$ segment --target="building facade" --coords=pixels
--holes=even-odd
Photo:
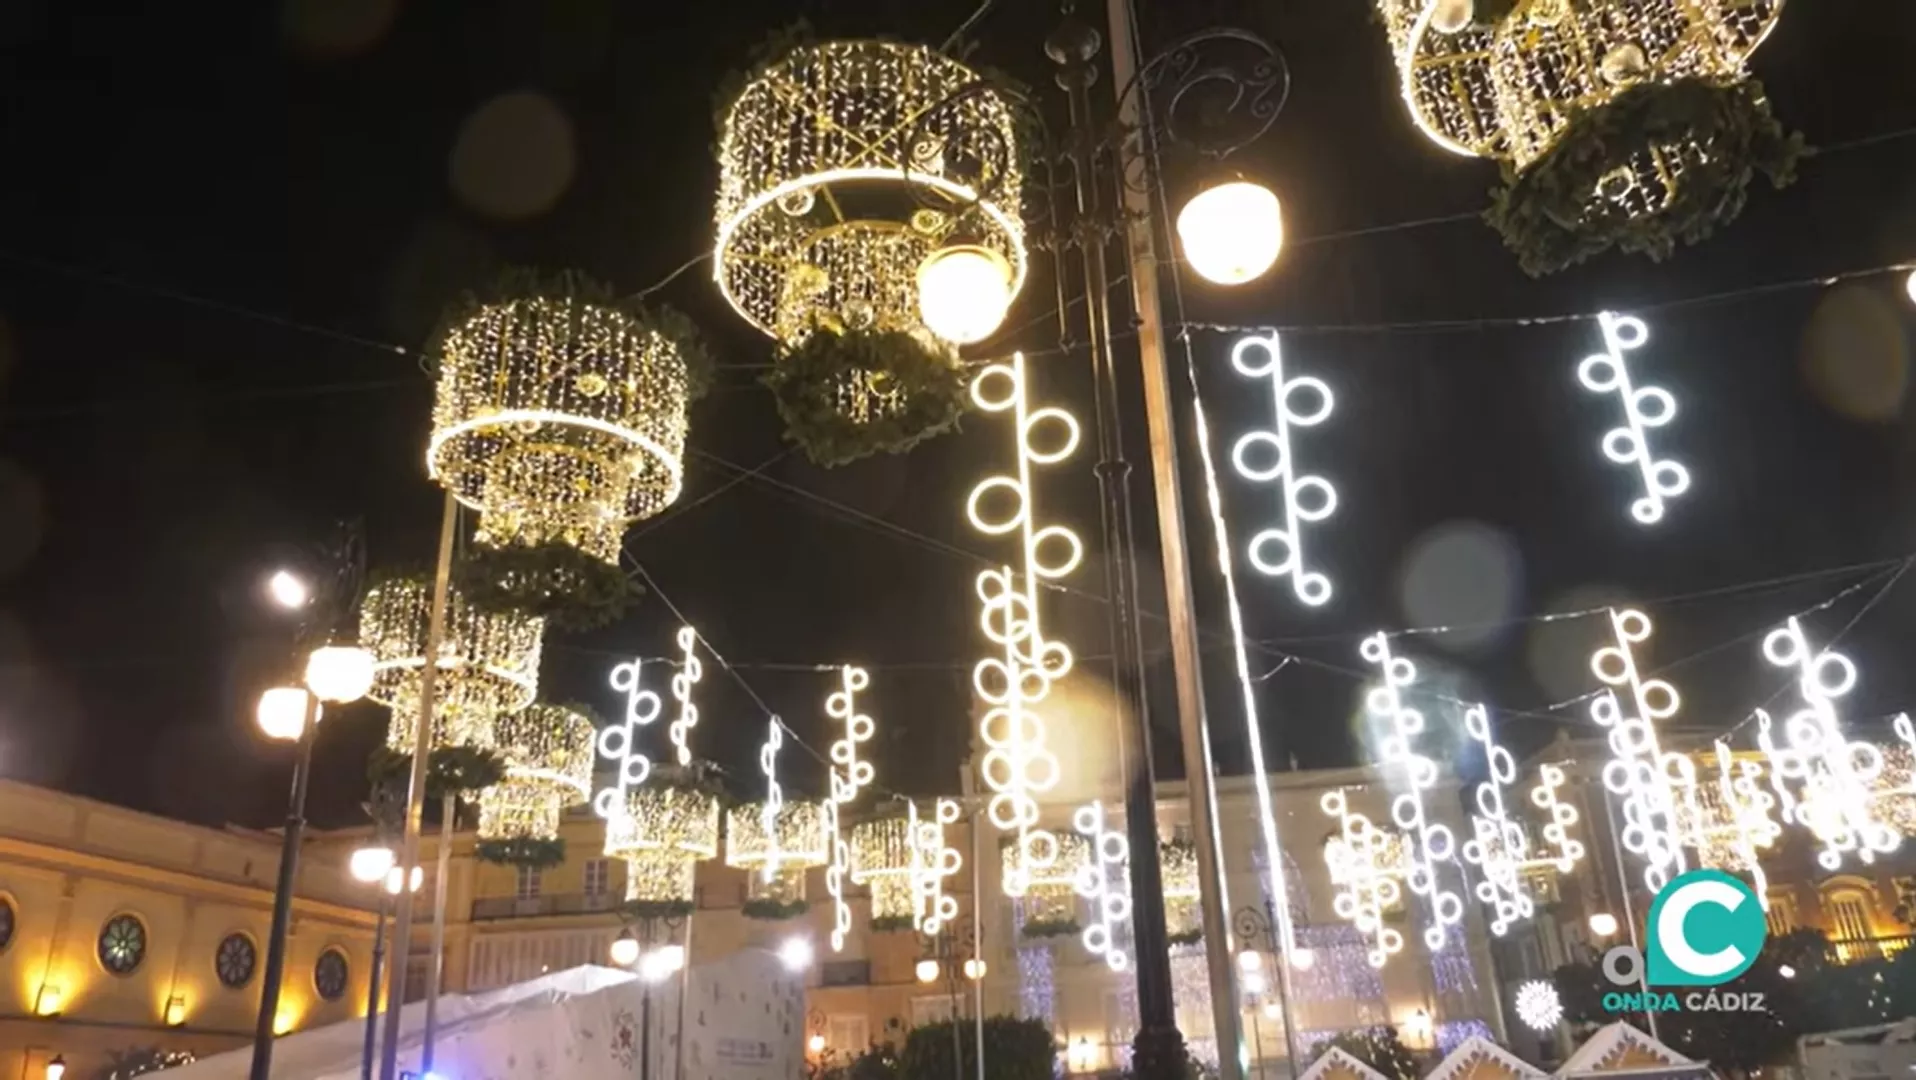
[[[93,1080],[120,1055],[152,1050],[210,1054],[250,1042],[257,1015],[281,841],[273,834],[199,827],[0,779],[0,1077],[39,1080],[52,1057],[62,1057],[73,1080]],[[369,897],[338,862],[312,851],[300,863],[278,1019],[279,1030],[290,1031],[364,1015],[374,920]]]

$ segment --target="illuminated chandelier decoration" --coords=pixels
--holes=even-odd
[[[1496,4],[1467,0],[1376,0],[1399,71],[1402,95],[1417,126],[1436,144],[1459,155],[1492,158],[1503,165],[1506,183],[1488,217],[1531,274],[1550,273],[1615,247],[1661,259],[1679,242],[1695,243],[1740,213],[1750,177],[1759,169],[1780,187],[1792,178],[1802,139],[1784,134],[1746,64],[1777,23],[1784,0],[1519,0]]]
[[[945,879],[956,875],[963,864],[959,851],[947,843],[947,827],[956,823],[961,815],[961,807],[955,799],[935,799],[933,815],[921,818],[914,803],[909,808],[912,865],[910,879],[913,896],[912,920],[915,929],[924,935],[938,936],[946,923],[956,919],[958,912],[958,899],[945,891]]]
[[[805,900],[804,881],[807,870],[828,864],[830,843],[826,830],[826,811],[821,803],[806,801],[786,801],[781,798],[776,804],[770,801],[742,805],[726,811],[726,865],[751,871],[751,897],[755,900],[796,907]]]
[[[1056,857],[1049,863],[1039,866],[1020,862],[1016,836],[1006,836],[1000,848],[1002,873],[1008,875],[1021,869],[1029,875],[1025,890],[1017,895],[1022,899],[1024,937],[1031,938],[1078,935],[1083,929],[1077,917],[1078,884],[1083,870],[1094,862],[1095,854],[1089,841],[1077,832],[1049,833],[1056,845]],[[1170,895],[1167,875],[1167,900]]]
[[[1251,482],[1276,484],[1284,514],[1280,526],[1259,531],[1250,542],[1248,554],[1253,566],[1270,577],[1290,578],[1295,596],[1306,605],[1320,606],[1331,599],[1332,581],[1322,572],[1308,568],[1302,527],[1327,519],[1337,508],[1336,490],[1323,477],[1300,473],[1295,462],[1291,434],[1294,427],[1312,427],[1324,421],[1333,410],[1333,396],[1327,384],[1314,377],[1285,378],[1280,337],[1274,334],[1242,338],[1233,349],[1232,362],[1238,372],[1250,378],[1269,378],[1274,418],[1272,429],[1253,431],[1238,439],[1231,458],[1238,473]],[[1293,404],[1293,394],[1314,395],[1315,408],[1306,410]],[[1263,352],[1262,364],[1249,359],[1254,350]]]
[[[1777,746],[1770,717],[1759,713],[1759,742],[1769,760],[1773,782],[1782,799],[1785,815],[1808,828],[1824,846],[1817,859],[1824,869],[1834,872],[1851,853],[1866,865],[1899,847],[1903,836],[1874,812],[1871,803],[1884,769],[1882,750],[1867,742],[1846,740],[1842,732],[1836,702],[1852,690],[1858,677],[1854,664],[1840,652],[1813,650],[1797,618],[1791,617],[1785,626],[1770,633],[1764,641],[1763,654],[1774,666],[1797,669],[1797,692],[1804,705],[1781,723],[1787,747]]]
[[[527,708],[536,696],[545,620],[520,614],[485,612],[470,603],[460,590],[449,588],[434,687],[432,742],[434,748],[457,746],[492,747],[494,719]],[[402,755],[412,753],[419,705],[420,676],[424,667],[433,588],[431,581],[422,576],[392,578],[368,588],[360,609],[360,645],[374,655],[374,682],[367,696],[392,710],[387,746]]]
[[[1403,704],[1402,693],[1416,681],[1416,668],[1409,659],[1392,655],[1387,634],[1379,633],[1365,640],[1360,651],[1364,659],[1380,668],[1384,684],[1371,689],[1366,696],[1367,712],[1391,726],[1380,742],[1382,762],[1401,768],[1406,787],[1392,799],[1392,821],[1407,834],[1405,884],[1428,903],[1432,920],[1424,930],[1425,945],[1434,952],[1444,949],[1450,928],[1459,924],[1463,916],[1463,899],[1443,885],[1437,872],[1440,865],[1455,859],[1455,837],[1448,826],[1428,821],[1424,795],[1437,781],[1436,763],[1415,751],[1415,739],[1426,727],[1422,713]]]
[[[1385,913],[1402,901],[1402,888],[1399,881],[1405,862],[1402,845],[1392,845],[1392,837],[1374,825],[1365,815],[1351,811],[1347,790],[1339,789],[1325,793],[1320,800],[1320,809],[1338,822],[1338,828],[1323,848],[1328,872],[1335,889],[1332,910],[1367,938],[1367,960],[1372,968],[1383,968],[1390,957],[1402,951],[1405,943],[1402,933],[1384,922]]]
[[[1901,745],[1884,747],[1884,768],[1877,786],[1877,795],[1873,803],[1875,812],[1905,837],[1916,835],[1916,728],[1907,714],[1900,714],[1893,719],[1892,727]]]
[[[923,46],[872,40],[801,43],[756,72],[728,108],[720,137],[714,277],[737,313],[777,342],[781,353],[768,378],[791,436],[820,464],[836,464],[876,451],[897,452],[952,425],[963,406],[963,381],[954,345],[985,337],[996,324],[973,326],[975,312],[954,324],[946,317],[945,295],[931,293],[955,271],[989,271],[999,320],[1023,284],[1027,262],[1021,200],[1024,167],[1013,104],[965,65]]]
[[[988,477],[973,488],[966,504],[972,527],[989,536],[1016,535],[1020,542],[1020,566],[1005,565],[980,572],[975,585],[982,607],[980,622],[985,637],[1003,653],[981,660],[974,668],[973,687],[986,709],[979,732],[987,749],[981,768],[982,781],[992,793],[986,808],[991,825],[1014,836],[1006,858],[1003,887],[1008,896],[1019,896],[1059,861],[1060,837],[1038,826],[1037,796],[1054,788],[1059,778],[1059,760],[1047,745],[1046,723],[1039,710],[1054,682],[1070,671],[1074,657],[1067,644],[1044,636],[1041,615],[1042,584],[1068,575],[1082,560],[1083,544],[1074,532],[1061,525],[1038,526],[1032,479],[1033,467],[1053,465],[1072,455],[1081,432],[1072,415],[1057,407],[1029,408],[1024,354],[1018,353],[1010,364],[990,364],[971,385],[974,402],[986,413],[1011,413],[1016,439],[1017,473]],[[996,517],[987,516],[986,501],[997,495],[1008,503]],[[1036,437],[1048,428],[1055,429],[1054,445],[1045,448]],[[995,395],[990,388],[1001,381],[1003,389]]]
[[[1692,479],[1682,463],[1656,459],[1650,446],[1649,430],[1667,425],[1678,411],[1674,397],[1660,386],[1636,387],[1631,380],[1625,353],[1642,347],[1649,339],[1648,327],[1641,319],[1604,312],[1598,316],[1607,351],[1587,357],[1578,367],[1579,380],[1594,393],[1615,395],[1622,404],[1626,425],[1609,431],[1602,441],[1603,454],[1616,464],[1635,467],[1640,473],[1646,494],[1631,505],[1632,516],[1643,525],[1657,524],[1665,514],[1665,498],[1679,496],[1688,490]]]
[[[872,929],[876,931],[897,930],[913,924],[915,903],[914,878],[916,807],[911,806],[910,816],[895,814],[859,823],[851,831],[851,881],[869,889]]]
[[[834,907],[831,941],[833,952],[842,951],[852,923],[851,909],[845,898],[846,879],[851,870],[851,852],[844,833],[842,812],[874,778],[874,765],[860,758],[857,747],[875,734],[875,720],[857,709],[857,694],[869,686],[870,676],[863,668],[846,665],[840,669],[840,688],[827,696],[826,709],[828,716],[844,724],[843,734],[830,745],[829,798],[824,807],[829,859],[824,879]]]
[[[556,705],[536,704],[521,712],[499,718],[494,725],[494,745],[505,761],[505,779],[479,792],[477,836],[482,850],[487,844],[532,848],[557,842],[563,809],[589,800],[595,759],[595,728],[591,719],[577,710]]]
[[[685,784],[656,781],[629,791],[620,812],[607,821],[604,855],[624,860],[627,868],[626,903],[652,907],[664,914],[688,911],[695,900],[695,865],[719,854],[720,803],[716,795]]]
[[[1535,904],[1523,885],[1519,869],[1528,856],[1528,841],[1521,824],[1508,816],[1503,788],[1516,780],[1516,761],[1508,750],[1495,743],[1486,707],[1476,704],[1465,711],[1466,733],[1483,747],[1488,778],[1475,788],[1476,813],[1469,815],[1473,836],[1462,845],[1464,860],[1479,867],[1482,877],[1475,890],[1477,897],[1493,911],[1490,927],[1494,935],[1503,936],[1512,924],[1533,916]]]
[[[673,313],[621,309],[606,288],[565,275],[542,294],[536,281],[495,303],[478,306],[452,321],[431,351],[438,359],[433,431],[426,456],[429,473],[465,505],[480,511],[477,532],[462,580],[484,606],[513,608],[555,617],[567,628],[590,628],[618,614],[630,595],[617,559],[628,523],[653,516],[679,496],[689,400],[704,354],[689,323]]]
[[[1592,720],[1608,730],[1612,756],[1601,773],[1606,789],[1623,798],[1624,825],[1620,835],[1625,848],[1645,861],[1643,878],[1646,889],[1653,894],[1688,868],[1684,852],[1684,820],[1697,821],[1695,764],[1689,756],[1662,749],[1657,724],[1677,714],[1681,701],[1673,685],[1662,679],[1641,677],[1633,648],[1650,639],[1653,627],[1648,617],[1638,610],[1609,611],[1614,643],[1598,650],[1590,661],[1594,674],[1611,689],[1593,700],[1591,707]]]
[[[1091,903],[1094,919],[1083,931],[1080,938],[1087,952],[1103,959],[1112,972],[1128,969],[1129,959],[1119,939],[1119,931],[1132,915],[1128,883],[1129,843],[1122,830],[1110,827],[1103,803],[1095,801],[1077,809],[1074,814],[1074,828],[1090,844],[1091,856],[1079,869],[1074,883],[1077,894]]]

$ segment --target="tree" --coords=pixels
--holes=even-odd
[[[993,1080],[1052,1080],[1057,1056],[1056,1038],[1041,1020],[999,1015],[983,1020],[984,1075]],[[976,1075],[976,1038],[971,1021],[959,1020],[956,1035],[951,1021],[919,1026],[909,1031],[900,1061],[901,1075],[912,1080],[940,1080],[945,1077]],[[869,1080],[859,1076],[846,1080]],[[954,1049],[959,1059],[954,1063]]]
[[[1390,1080],[1416,1080],[1423,1073],[1413,1053],[1401,1040],[1394,1027],[1377,1027],[1366,1030],[1342,1031],[1329,1040],[1318,1043],[1309,1054],[1312,1061],[1334,1048],[1340,1049],[1368,1065]]]

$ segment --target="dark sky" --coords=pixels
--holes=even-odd
[[[250,704],[288,648],[256,590],[263,568],[340,517],[364,518],[376,564],[428,558],[439,504],[421,463],[431,389],[415,363],[381,345],[417,346],[450,294],[513,262],[577,268],[636,291],[710,244],[712,86],[772,27],[805,14],[827,32],[943,39],[973,7],[960,0],[709,5],[370,0],[154,5],[137,17],[81,0],[16,0],[0,15],[6,159],[0,189],[0,774],[202,821],[272,822],[282,805],[288,756],[253,733]],[[1424,636],[1403,643],[1453,692],[1501,706],[1506,737],[1527,746],[1588,725],[1581,709],[1541,710],[1592,686],[1582,666],[1600,620],[1527,620],[1608,601],[1730,591],[1650,607],[1660,626],[1652,663],[1708,654],[1677,669],[1692,725],[1727,728],[1782,685],[1755,650],[1770,624],[1863,583],[1806,624],[1819,640],[1843,630],[1887,583],[1880,568],[1752,591],[1735,586],[1916,552],[1908,494],[1916,473],[1905,400],[1912,312],[1893,276],[1835,289],[1788,289],[1657,312],[1639,369],[1683,403],[1661,442],[1698,480],[1658,529],[1624,516],[1633,478],[1596,455],[1614,414],[1575,383],[1575,361],[1599,346],[1590,323],[1509,326],[1508,317],[1632,308],[1916,259],[1916,138],[1873,139],[1916,126],[1916,7],[1896,0],[1797,2],[1756,61],[1781,117],[1827,148],[1782,195],[1760,190],[1735,226],[1665,265],[1614,257],[1542,282],[1524,278],[1490,229],[1470,219],[1382,229],[1481,209],[1495,167],[1444,155],[1408,124],[1378,30],[1358,1],[1155,4],[1144,16],[1160,41],[1213,12],[1276,37],[1292,57],[1296,93],[1266,140],[1240,163],[1284,197],[1291,242],[1276,272],[1238,296],[1192,291],[1193,320],[1288,325],[1287,361],[1337,389],[1334,418],[1299,437],[1299,454],[1339,486],[1344,506],[1313,538],[1340,595],[1325,610],[1300,611],[1284,586],[1240,570],[1260,675],[1288,652],[1302,659],[1261,683],[1260,704],[1279,758],[1326,766],[1357,758],[1358,639],[1377,628],[1487,619],[1501,624],[1471,638]],[[953,789],[969,719],[968,668],[977,651],[970,552],[1000,555],[962,519],[964,491],[1006,455],[1003,425],[977,418],[912,455],[824,472],[789,456],[634,539],[628,547],[761,697],[821,746],[826,676],[805,668],[852,659],[874,668],[880,783],[914,793]],[[688,505],[781,453],[776,415],[753,380],[769,349],[724,307],[701,266],[660,293],[702,322],[731,369],[694,415]],[[675,620],[655,597],[615,628],[549,644],[543,678],[551,696],[615,705],[603,679],[615,657],[666,652]],[[1216,739],[1227,769],[1242,768],[1243,737],[1208,523],[1187,429],[1186,476]],[[1843,639],[1866,673],[1848,712],[1874,718],[1907,703],[1914,585],[1885,592]],[[323,732],[315,816],[348,820],[384,714],[369,708],[341,714]],[[748,776],[764,717],[733,677],[709,664],[702,749]],[[1041,48],[1052,5],[1009,2],[981,25],[978,59],[1049,89]],[[1229,370],[1230,335],[1196,333],[1197,360],[1220,443],[1258,423],[1269,405]],[[1097,535],[1089,448],[1042,493],[1055,515]],[[1037,273],[1012,321],[1028,349],[1056,347],[1049,272]],[[1063,597],[1053,623],[1088,658],[1107,653],[1100,604]],[[1090,409],[1083,356],[1038,361],[1044,394]],[[1226,501],[1239,547],[1272,513],[1268,493],[1227,479]],[[1167,663],[1151,667],[1162,771],[1177,774]],[[1147,580],[1158,565],[1151,503],[1137,511]],[[816,787],[819,770],[788,750],[794,785]],[[546,109],[487,103],[521,92],[539,95]],[[1399,323],[1490,320],[1441,332]],[[1142,480],[1142,425],[1126,417]],[[1146,647],[1163,654],[1163,623],[1149,622]],[[1099,590],[1095,558],[1073,584]]]

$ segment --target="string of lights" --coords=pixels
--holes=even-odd
[[[1124,971],[1130,964],[1119,933],[1132,912],[1128,881],[1129,843],[1122,830],[1110,828],[1103,804],[1095,801],[1075,810],[1073,826],[1090,843],[1091,855],[1077,870],[1075,888],[1077,894],[1090,902],[1094,918],[1081,932],[1081,940],[1087,952],[1102,959],[1112,971]]]
[[[874,765],[859,758],[857,747],[875,732],[875,720],[857,710],[857,693],[869,685],[870,675],[862,669],[849,665],[841,668],[840,688],[827,695],[826,715],[843,723],[843,735],[832,744],[830,755],[830,795],[826,805],[826,829],[830,845],[830,858],[825,881],[835,909],[830,941],[834,952],[841,952],[851,929],[851,910],[845,896],[845,883],[851,867],[851,854],[842,825],[842,811],[874,777]]]
[[[1634,466],[1641,472],[1645,494],[1631,506],[1632,516],[1643,525],[1656,524],[1663,519],[1665,498],[1678,496],[1687,491],[1692,481],[1686,467],[1676,462],[1656,459],[1650,445],[1648,430],[1668,424],[1678,412],[1675,397],[1662,387],[1634,385],[1625,354],[1645,346],[1649,339],[1648,325],[1640,319],[1603,312],[1598,318],[1607,351],[1587,357],[1578,367],[1578,379],[1593,393],[1615,395],[1622,406],[1626,424],[1607,433],[1602,442],[1603,454],[1616,464]]]
[[[1671,683],[1639,673],[1634,647],[1649,640],[1653,627],[1648,617],[1639,611],[1625,610],[1611,613],[1612,643],[1599,649],[1591,658],[1591,669],[1608,689],[1592,702],[1591,718],[1610,731],[1611,758],[1601,773],[1605,788],[1623,798],[1624,826],[1620,834],[1624,848],[1644,859],[1644,885],[1654,895],[1671,879],[1687,870],[1681,824],[1686,810],[1694,822],[1701,814],[1693,805],[1696,782],[1694,763],[1688,755],[1662,750],[1657,724],[1678,714],[1681,699]],[[1679,807],[1679,798],[1692,805]]]
[[[679,665],[670,682],[671,691],[679,712],[667,731],[675,750],[677,763],[682,767],[691,765],[692,757],[689,742],[690,733],[697,724],[699,716],[698,708],[692,697],[693,688],[702,679],[703,669],[697,653],[698,635],[693,627],[685,625],[677,632],[676,641],[681,652]]]
[[[1474,893],[1493,912],[1490,927],[1494,935],[1503,936],[1513,924],[1533,916],[1535,903],[1524,888],[1517,866],[1528,856],[1528,841],[1520,824],[1509,816],[1503,789],[1516,780],[1517,767],[1513,754],[1495,742],[1487,709],[1478,704],[1465,712],[1465,732],[1482,747],[1488,776],[1473,791],[1477,811],[1469,816],[1473,836],[1462,845],[1465,861],[1478,867],[1482,874]]]
[[[1456,855],[1455,835],[1446,824],[1432,822],[1426,813],[1425,795],[1437,782],[1436,762],[1416,750],[1416,739],[1426,728],[1422,713],[1405,705],[1400,692],[1416,683],[1416,667],[1409,659],[1392,655],[1387,638],[1377,636],[1364,642],[1362,657],[1377,667],[1383,681],[1366,694],[1366,708],[1370,715],[1389,724],[1388,732],[1380,741],[1380,756],[1386,766],[1396,766],[1402,773],[1403,785],[1391,802],[1391,820],[1408,834],[1405,881],[1411,891],[1426,900],[1431,918],[1424,931],[1425,946],[1434,952],[1444,948],[1450,928],[1462,923],[1463,901],[1443,884],[1438,869]]]

